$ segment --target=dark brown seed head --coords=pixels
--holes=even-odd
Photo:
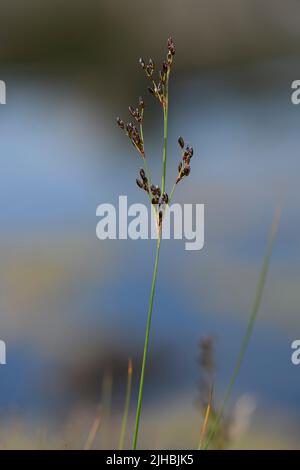
[[[164,204],[168,204],[169,198],[167,193],[165,193],[167,192],[163,193],[162,198],[162,203]]]
[[[137,144],[141,142],[141,140],[139,132],[135,126],[132,126],[132,137],[136,144]]]
[[[148,92],[149,90],[150,94],[155,95],[155,94],[154,90],[150,87],[148,87]]]
[[[166,61],[163,61],[162,68],[163,72],[166,73],[167,73],[168,69],[168,65]]]
[[[184,176],[188,176],[190,173],[190,167],[188,166],[186,166],[183,171]]]
[[[184,148],[184,141],[182,137],[180,136],[178,139],[178,143],[181,148]]]
[[[145,106],[145,105],[144,101],[142,97],[139,97],[139,105],[143,110]]]
[[[182,167],[182,162],[180,162],[178,166],[178,171],[180,174]]]
[[[126,126],[126,130],[130,138],[132,135],[133,130],[132,128],[132,124],[130,123],[129,122]]]
[[[155,195],[156,193],[156,187],[152,184],[150,188],[152,194]]]
[[[188,146],[187,148],[184,152],[183,154],[183,158],[184,162],[189,156],[190,158],[190,153],[188,149]]]
[[[132,139],[139,149],[141,150],[141,142],[139,134],[133,134],[132,137]]]
[[[145,173],[144,169],[142,167],[140,170],[140,175],[143,181],[145,181],[147,179]]]
[[[136,179],[136,183],[139,188],[142,189],[143,189],[143,183],[138,179]]]
[[[130,107],[128,108],[129,110],[129,112],[134,118],[136,115],[135,109],[131,106],[128,106]]]
[[[121,120],[118,116],[117,121],[117,123],[120,128],[123,129],[125,128],[125,124],[124,124],[123,120]]]
[[[191,158],[193,155],[193,147],[187,146],[186,148],[186,152],[187,152],[189,157]]]
[[[159,198],[161,194],[161,190],[159,186],[157,185],[155,188],[156,194]]]
[[[173,40],[172,37],[169,37],[167,43],[167,47],[170,53],[173,55],[175,54],[175,45]]]

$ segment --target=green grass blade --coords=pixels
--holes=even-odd
[[[236,380],[247,350],[259,309],[264,289],[272,252],[273,245],[279,224],[281,213],[281,209],[277,208],[275,212],[264,259],[263,264],[258,283],[255,298],[246,330],[232,375],[228,386],[225,395],[221,408],[214,422],[213,422],[211,430],[205,443],[201,449],[208,449],[210,443],[217,431],[225,409],[229,400]]]
[[[131,395],[132,379],[132,362],[130,358],[128,361],[127,383],[125,402],[124,411],[122,422],[121,432],[120,437],[119,443],[118,450],[122,450],[124,449],[124,445],[127,426],[128,417],[130,402]]]

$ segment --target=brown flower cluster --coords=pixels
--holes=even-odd
[[[182,137],[178,137],[178,143],[182,150],[183,150],[182,155],[182,162],[181,160],[178,166],[178,175],[176,180],[176,184],[178,184],[182,179],[190,174],[190,161],[193,155],[193,147],[187,145],[186,148],[184,141]]]
[[[117,117],[117,124],[124,132],[128,137],[142,158],[144,166],[139,173],[139,177],[136,181],[137,185],[147,193],[150,201],[159,215],[172,200],[174,189],[179,182],[190,174],[190,161],[193,155],[193,148],[185,143],[181,136],[178,140],[179,145],[182,150],[182,157],[178,167],[178,174],[169,197],[164,190],[165,181],[163,177],[162,185],[163,190],[158,186],[151,184],[151,177],[146,158],[143,134],[143,127],[145,104],[144,99],[140,96],[137,106],[129,106],[129,112],[134,121],[125,123],[121,118]],[[150,93],[156,97],[162,105],[165,119],[168,114],[168,92],[169,78],[175,53],[175,45],[173,39],[170,37],[167,42],[167,53],[156,75],[156,65],[151,57],[147,62],[142,58],[139,59],[139,63],[152,85],[148,89]]]
[[[147,177],[143,168],[141,168],[139,173],[141,179],[136,179],[137,186],[145,191],[149,194],[151,195],[151,203],[156,206],[160,207],[166,204],[168,204],[169,200],[168,194],[165,191],[162,195],[161,188],[157,185],[152,184],[149,189],[149,182]]]
[[[139,59],[139,63],[143,70],[144,70],[147,77],[152,83],[151,87],[148,87],[148,91],[158,99],[163,106],[165,104],[166,90],[168,84],[168,80],[171,68],[173,61],[173,57],[175,53],[175,46],[172,38],[170,37],[167,42],[167,55],[165,60],[163,61],[161,69],[158,72],[158,80],[154,80],[155,65],[154,61],[150,58],[147,64],[142,57]]]
[[[134,146],[137,150],[143,159],[145,157],[144,146],[144,142],[140,132],[135,125],[131,121],[125,124],[123,120],[118,117],[117,122],[118,126],[122,129],[129,138]],[[143,122],[143,118],[145,105],[144,100],[140,96],[138,106],[135,108],[129,105],[129,112],[139,126],[141,126]]]

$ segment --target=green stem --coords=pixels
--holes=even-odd
[[[172,205],[171,204],[173,198],[174,192],[176,188],[177,184],[176,185],[176,181],[173,186],[169,197],[169,201],[168,205]],[[182,169],[181,169],[178,176],[181,177],[182,171]]]
[[[158,233],[155,262],[153,274],[151,291],[149,305],[147,322],[143,356],[141,371],[136,417],[133,439],[132,450],[136,450],[138,437],[142,403],[145,372],[147,360],[149,339],[151,326],[153,304],[156,282],[157,271],[159,258],[161,239],[161,227],[158,226]],[[163,156],[162,180],[161,189],[163,194],[165,191],[166,174],[167,152],[168,126],[168,91],[169,71],[168,73],[163,104],[164,126]],[[146,171],[149,175],[149,170],[145,159]],[[141,129],[141,134],[143,139],[143,134]]]
[[[225,395],[222,405],[219,412],[212,425],[212,427],[206,442],[202,448],[206,450],[218,429],[218,427],[223,416],[224,411],[229,399],[240,369],[244,359],[253,330],[261,302],[271,257],[274,240],[278,228],[280,217],[280,209],[277,208],[274,216],[263,264],[258,283],[254,302],[246,330],[232,375],[228,386]]]
[[[166,173],[167,151],[168,128],[168,85],[169,75],[167,78],[165,95],[164,98],[163,108],[164,120],[164,134],[163,155],[163,159],[162,178],[162,182],[161,187],[162,195],[165,191]]]
[[[171,204],[173,197],[174,192],[176,187],[176,183],[175,183],[172,188],[169,198],[169,202],[168,205],[172,205]]]
[[[141,139],[143,143],[144,153],[143,161],[143,165],[146,175],[148,179],[148,183],[149,189],[152,183],[151,180],[151,176],[149,167],[147,161],[145,151],[144,139],[143,132],[143,125],[144,124],[140,123],[140,133]],[[150,193],[149,191],[148,196],[150,203],[151,203],[152,198]]]
[[[148,179],[148,184],[150,189],[151,183],[152,185],[150,170],[146,159],[146,155],[143,159],[143,163],[145,172]],[[151,201],[151,197],[149,193],[149,195]]]
[[[153,274],[151,291],[149,304],[148,315],[145,338],[143,356],[141,372],[139,390],[137,408],[136,413],[136,417],[134,434],[133,439],[132,450],[136,450],[138,437],[140,420],[142,400],[143,396],[144,381],[148,350],[149,339],[150,333],[152,316],[153,302],[156,284],[157,271],[159,258],[161,237],[159,232],[158,236],[156,248],[156,255],[154,269]]]

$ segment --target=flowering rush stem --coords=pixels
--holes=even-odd
[[[136,414],[135,427],[134,431],[132,449],[136,451],[138,437],[142,403],[144,384],[145,372],[149,346],[149,339],[151,327],[153,304],[156,282],[158,264],[160,251],[161,239],[161,232],[160,221],[158,221],[158,235],[156,247],[156,254],[153,275],[152,280],[152,284],[149,303],[147,324],[146,329],[142,364],[141,371],[139,390]],[[163,195],[165,192],[166,171],[167,155],[168,124],[168,85],[170,70],[168,69],[166,78],[164,91],[162,99],[164,122],[163,156],[162,180],[161,189]]]
[[[149,304],[145,338],[139,389],[132,449],[135,450],[137,446],[141,413],[145,375],[149,345],[153,305],[156,283],[158,265],[162,233],[162,225],[166,207],[170,204],[170,199],[166,191],[167,142],[168,140],[168,118],[169,96],[169,79],[175,52],[175,46],[171,36],[167,42],[167,55],[158,74],[158,80],[154,78],[155,65],[151,57],[147,63],[140,57],[139,63],[149,80],[151,85],[148,90],[159,102],[163,110],[164,126],[162,166],[161,187],[152,184],[149,166],[146,157],[143,130],[145,104],[144,99],[140,96],[137,107],[129,106],[129,112],[136,123],[130,122],[126,123],[121,119],[117,117],[117,123],[119,127],[127,136],[142,159],[143,165],[139,172],[140,178],[136,179],[137,186],[146,192],[153,209],[156,217],[157,235],[156,253]],[[173,186],[171,197],[172,197],[177,184],[190,174],[190,161],[193,155],[193,148],[185,144],[183,138],[179,136],[178,143],[182,152],[182,157],[178,167],[178,174]]]
[[[143,393],[145,373],[148,352],[149,340],[151,325],[153,305],[153,302],[156,284],[157,271],[159,259],[161,240],[160,234],[157,240],[155,261],[152,282],[150,297],[146,330],[144,346],[143,357],[141,371],[139,390],[137,406],[136,414],[135,427],[134,431],[132,449],[136,451],[139,429]]]
[[[167,76],[166,87],[164,105],[163,103],[164,123],[164,134],[163,155],[163,160],[162,179],[162,193],[166,192],[165,191],[166,172],[167,152],[168,129],[168,89],[169,73],[168,71]]]

